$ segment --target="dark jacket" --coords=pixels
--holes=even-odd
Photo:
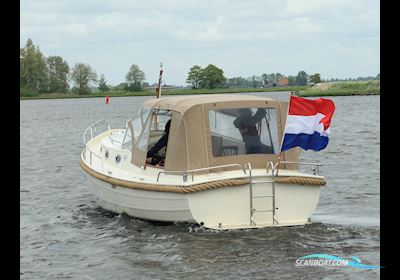
[[[147,156],[148,157],[152,157],[157,154],[158,151],[167,146],[168,141],[169,131],[171,120],[169,120],[166,125],[165,128],[164,133],[163,135],[155,145],[148,151]]]
[[[261,153],[265,153],[267,150],[265,145],[261,143],[259,132],[255,124],[262,120],[261,119],[265,117],[266,113],[265,109],[258,109],[255,115],[253,117],[250,109],[242,109],[241,113],[233,122],[234,126],[238,128],[240,132],[245,143],[246,154]]]

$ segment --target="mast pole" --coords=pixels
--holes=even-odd
[[[158,85],[156,91],[157,94],[156,95],[157,98],[160,98],[161,96],[161,88],[162,78],[163,70],[162,68],[163,64],[161,61],[160,66],[160,71]]]
[[[160,98],[161,96],[161,88],[162,78],[163,70],[162,68],[163,64],[161,61],[160,66],[160,71],[158,85],[156,89],[156,98]],[[153,117],[153,126],[155,130],[158,130],[158,118],[156,114],[154,114]]]

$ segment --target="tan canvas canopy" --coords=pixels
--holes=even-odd
[[[155,110],[167,110],[172,111],[172,116],[165,162],[165,171],[187,171],[195,169],[204,168],[228,164],[237,163],[244,165],[246,162],[250,162],[253,168],[265,168],[268,161],[277,162],[279,155],[280,143],[281,143],[288,109],[288,102],[279,101],[264,97],[234,94],[215,94],[211,95],[197,95],[156,98],[144,102],[141,108],[149,108],[151,112]],[[210,126],[209,112],[217,110],[226,111],[232,110],[236,108],[266,108],[275,109],[276,115],[277,141],[279,145],[275,150],[275,154],[240,154],[232,156],[214,156],[212,138]],[[135,142],[136,134],[132,139],[132,163],[141,167],[145,167],[146,153]],[[289,161],[298,161],[299,149],[297,148],[285,151],[282,155],[282,160]],[[151,122],[151,117],[146,120]],[[285,164],[280,167],[285,169]]]

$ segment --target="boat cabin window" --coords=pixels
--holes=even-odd
[[[146,163],[162,167],[165,163],[166,152],[169,134],[169,130],[171,122],[172,111],[158,109],[154,109],[152,116],[152,123],[149,138]]]
[[[157,131],[164,131],[165,127],[165,126],[172,116],[172,111],[160,109],[154,109],[153,112],[152,124],[151,129],[151,135],[153,132],[153,134]]]
[[[279,152],[278,135],[276,110],[273,108],[234,108],[230,109],[222,109],[209,111],[209,118],[211,134],[212,152],[214,157],[241,155],[244,154],[274,154]]]

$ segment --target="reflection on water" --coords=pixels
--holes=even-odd
[[[344,257],[357,256],[364,264],[379,265],[380,234],[379,219],[380,145],[379,130],[379,96],[349,96],[330,98],[336,103],[336,111],[332,121],[330,142],[325,150],[319,152],[303,151],[300,160],[324,163],[321,172],[329,182],[322,190],[319,204],[310,225],[302,226],[248,230],[216,231],[185,223],[153,223],[106,211],[97,206],[79,165],[79,155],[82,148],[82,134],[86,127],[100,119],[107,119],[112,127],[123,127],[128,119],[143,101],[153,97],[132,97],[110,98],[110,103],[107,107],[102,98],[88,99],[44,100],[21,101],[21,164],[21,220],[20,225],[21,279],[188,279],[347,279],[379,279],[379,270],[364,270],[352,268],[312,267],[295,267],[296,259],[308,254],[323,253]],[[250,93],[254,95],[265,95],[284,100],[288,99],[288,93]]]

